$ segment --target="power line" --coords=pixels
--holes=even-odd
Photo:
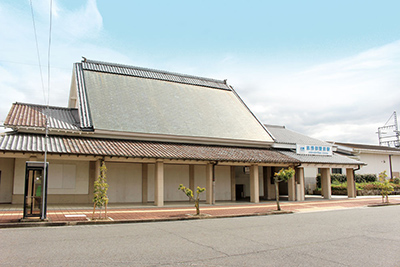
[[[46,103],[46,98],[44,85],[42,69],[40,57],[38,41],[37,36],[35,20],[34,15],[32,0],[30,0],[30,4],[31,10],[32,19],[34,31],[36,46],[37,54],[39,66],[40,74],[42,88],[44,100],[44,103]]]

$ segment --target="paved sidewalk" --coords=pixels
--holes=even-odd
[[[91,221],[93,209],[90,205],[50,205],[47,212],[48,218],[48,222],[19,222],[23,214],[22,205],[12,205],[0,204],[0,228],[9,227],[37,226],[68,225],[98,223],[109,223],[140,222],[174,220],[195,219],[199,219],[199,217],[193,216],[195,212],[194,204],[186,202],[180,202],[176,203],[168,203],[163,207],[156,207],[151,204],[147,205],[129,204],[111,204],[108,209],[109,221]],[[331,199],[327,200],[317,197],[309,196],[306,201],[296,202],[282,201],[281,206],[282,212],[276,212],[276,201],[262,201],[258,204],[254,204],[246,202],[219,202],[215,205],[200,204],[202,216],[200,218],[209,218],[247,216],[251,216],[298,212],[311,212],[364,207],[381,204],[381,196],[358,197],[354,199],[348,199],[347,197],[335,196]],[[400,196],[390,196],[390,204],[400,204]]]

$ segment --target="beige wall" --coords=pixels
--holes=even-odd
[[[11,203],[12,199],[13,186],[14,164],[14,159],[6,159],[2,158],[4,159],[0,159],[0,167],[1,175],[0,180],[0,203]]]
[[[187,187],[189,187],[189,165],[178,165],[164,164],[164,201],[189,201],[188,197],[182,192],[178,190],[179,185],[182,184]]]
[[[206,166],[204,165],[195,165],[194,170],[194,185],[195,189],[199,186],[203,188],[207,187],[206,186]],[[205,192],[200,195],[200,200],[205,201],[206,199],[206,194]]]
[[[48,194],[88,194],[89,176],[89,162],[81,161],[52,160],[49,160],[49,177],[48,175],[49,184],[53,183],[50,180],[52,179],[51,175],[54,170],[51,164],[57,165],[57,170],[59,165],[75,166],[75,183],[72,189],[70,185],[69,188],[53,188],[52,189],[50,185],[48,189]],[[14,183],[13,192],[16,195],[20,194],[24,195],[25,175],[25,166],[27,159],[15,159],[14,179]],[[71,180],[71,177],[67,178]]]
[[[126,163],[116,163],[106,162],[107,172],[107,181],[109,185],[108,194],[110,204],[111,203],[136,202],[142,202],[142,164]]]
[[[231,198],[231,185],[230,166],[215,166],[215,184],[216,196],[215,194],[216,201],[226,200],[230,200]]]

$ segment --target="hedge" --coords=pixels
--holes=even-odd
[[[368,183],[375,182],[377,181],[377,177],[376,174],[355,174],[355,182],[358,183]],[[342,183],[347,182],[347,176],[344,174],[331,174],[331,184],[336,183]],[[318,188],[321,188],[321,174],[318,174],[316,178]]]

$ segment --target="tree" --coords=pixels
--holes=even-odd
[[[189,198],[190,200],[194,200],[196,209],[196,215],[200,215],[199,200],[200,202],[200,193],[204,192],[207,189],[197,186],[196,194],[196,198],[194,198],[194,195],[192,190],[182,185],[184,184],[180,184],[178,190],[180,190],[184,192]]]
[[[388,175],[387,177],[386,171],[384,171],[379,174],[379,179],[382,184],[380,185],[382,198],[382,203],[384,203],[386,197],[386,203],[389,203],[389,200],[388,195],[394,190],[393,186],[389,183],[389,180],[387,180]]]
[[[275,173],[274,177],[276,193],[277,209],[278,210],[280,211],[281,210],[279,202],[279,182],[287,182],[294,176],[295,172],[296,171],[292,168],[290,167],[287,169],[282,168],[278,173]]]
[[[107,218],[107,208],[108,200],[107,193],[109,185],[107,184],[106,177],[106,173],[107,169],[104,161],[102,161],[100,169],[100,174],[99,176],[94,183],[94,195],[93,200],[94,206],[92,219],[94,219],[95,211],[96,207],[100,209],[99,215],[99,219],[101,219],[102,215],[102,208],[105,207],[105,218]]]

